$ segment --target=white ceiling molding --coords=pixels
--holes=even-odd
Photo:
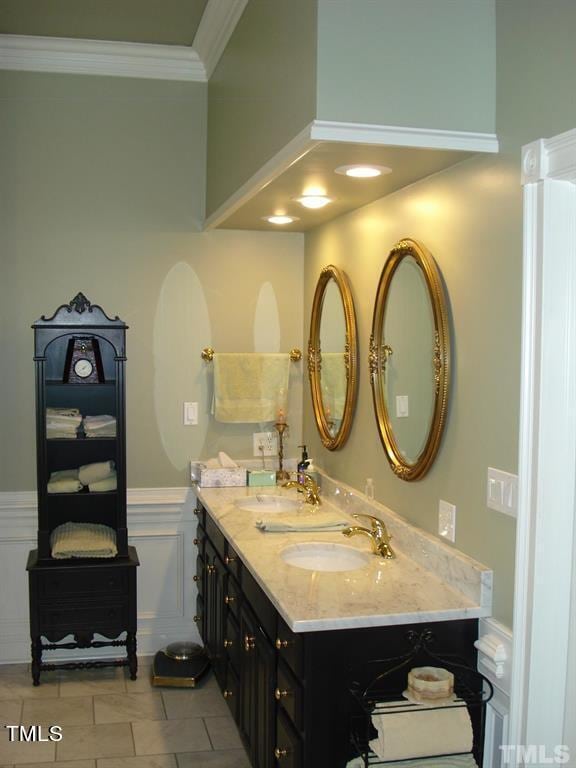
[[[311,138],[321,141],[332,141],[420,148],[490,153],[498,153],[498,140],[496,134],[474,132],[418,128],[320,120],[314,120],[311,129]]]
[[[208,0],[193,42],[193,47],[197,52],[204,65],[207,79],[211,76],[249,0]]]
[[[0,35],[0,69],[46,72],[119,76],[126,77],[207,82],[206,72],[203,64],[195,50],[186,46],[176,46],[32,36]]]

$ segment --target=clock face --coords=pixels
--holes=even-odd
[[[80,358],[75,361],[73,369],[75,374],[79,377],[83,379],[88,377],[92,374],[93,370],[93,364],[89,359],[85,358]]]

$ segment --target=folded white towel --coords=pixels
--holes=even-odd
[[[420,759],[389,762],[386,763],[386,768],[478,768],[477,764],[472,754],[442,757],[424,758]],[[363,758],[358,756],[354,758],[347,763],[346,768],[364,768],[365,764]]]
[[[77,469],[71,469],[51,472],[47,487],[48,493],[74,493],[80,491],[82,488],[82,484],[79,480],[79,474]]]
[[[78,557],[103,558],[109,558],[117,556],[116,535],[113,529],[104,525],[89,523],[81,523],[67,522],[54,529],[50,537],[52,557],[56,559],[64,559]]]
[[[114,472],[114,461],[110,460],[101,462],[93,463],[81,466],[79,469],[79,480],[84,486],[107,478]]]
[[[471,753],[473,736],[470,718],[466,707],[462,706],[433,709],[422,707],[405,708],[406,701],[392,702],[390,708],[404,705],[401,712],[390,711],[385,714],[374,714],[371,721],[378,732],[378,737],[370,741],[370,747],[381,760],[391,761],[439,755],[449,755],[453,753]]]
[[[115,471],[110,476],[104,479],[100,480],[94,482],[89,484],[88,487],[90,492],[107,492],[116,490],[117,486],[117,476]]]
[[[269,517],[260,519],[255,522],[256,527],[263,531],[270,532],[315,531],[338,531],[343,529],[350,525],[350,521],[346,520],[339,514],[324,510],[315,512],[287,513],[279,513]]]
[[[214,357],[214,414],[217,421],[229,423],[254,423],[275,421],[277,415],[279,392],[287,392],[288,386],[290,359],[288,354],[232,353],[216,353]]]

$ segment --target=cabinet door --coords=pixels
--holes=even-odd
[[[239,725],[247,744],[253,768],[270,768],[274,767],[275,727],[275,701],[274,697],[275,679],[275,652],[270,642],[248,606],[242,605],[240,615],[240,632],[242,645],[240,671],[240,706]]]
[[[206,576],[205,587],[206,618],[205,623],[205,643],[217,681],[222,688],[225,683],[225,668],[226,664],[224,651],[225,613],[226,607],[224,602],[226,573],[224,565],[212,547],[208,542],[206,546],[205,569]]]

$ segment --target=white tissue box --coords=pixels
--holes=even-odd
[[[197,482],[200,487],[242,487],[247,485],[247,472],[245,468],[208,468],[200,462],[191,462],[191,477],[194,482]]]

